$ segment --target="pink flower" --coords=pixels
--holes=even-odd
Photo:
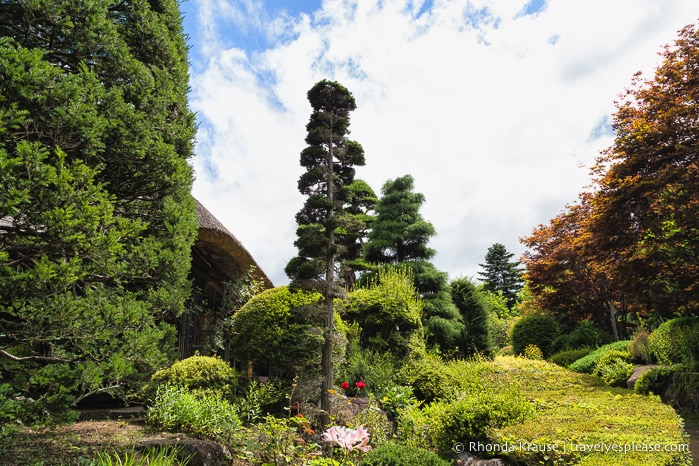
[[[342,426],[332,426],[327,431],[322,434],[322,439],[327,442],[333,442],[340,446],[346,456],[350,452],[355,449],[365,452],[368,452],[372,447],[368,445],[370,438],[370,434],[363,426],[359,426],[357,429],[353,429]]]
[[[360,380],[354,384],[360,390],[364,389],[366,386],[366,384],[361,380]]]
[[[341,387],[344,391],[345,390],[349,389],[350,386],[348,382],[345,381],[341,383]]]

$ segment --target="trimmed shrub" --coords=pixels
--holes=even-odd
[[[597,348],[614,341],[613,337],[597,327],[590,321],[581,321],[575,330],[563,337],[563,350],[579,349],[587,347],[592,348]]]
[[[671,378],[669,384],[664,392],[664,396],[669,404],[670,404],[680,412],[687,413],[699,414],[699,372],[691,372],[677,371]]]
[[[543,354],[540,348],[536,345],[530,344],[525,347],[523,353],[523,357],[534,360],[543,360]]]
[[[574,362],[592,352],[592,348],[583,348],[567,350],[561,351],[549,357],[548,361],[552,362],[562,367],[567,367]]]
[[[594,350],[585,356],[572,363],[568,368],[576,372],[591,374],[595,369],[595,367],[600,357],[605,353],[612,350],[628,351],[630,343],[628,340],[623,340],[608,344]]]
[[[515,323],[512,329],[511,338],[513,348],[516,355],[521,355],[526,346],[532,344],[538,346],[546,357],[552,353],[554,340],[559,336],[559,327],[557,322],[553,318],[543,315],[531,315],[522,318]]]
[[[669,382],[675,372],[679,370],[681,366],[667,366],[665,367],[655,367],[643,373],[636,381],[634,385],[634,390],[639,393],[644,394],[651,394],[649,393],[661,394]]]
[[[240,421],[236,413],[236,408],[219,395],[205,394],[196,395],[184,388],[174,385],[166,384],[158,387],[154,401],[147,413],[146,421],[151,427],[171,432],[184,432],[202,438],[210,438],[216,440],[229,440],[232,433],[240,427]]]
[[[601,355],[595,366],[594,373],[602,378],[606,385],[615,386],[624,386],[630,375],[633,370],[633,365],[628,362],[632,358],[627,351],[612,350],[606,352]]]
[[[644,329],[641,329],[634,334],[629,348],[629,352],[633,361],[642,364],[650,364],[653,359],[649,349],[649,340],[650,332]]]
[[[441,458],[433,452],[422,448],[403,445],[393,442],[388,442],[372,450],[359,462],[359,466],[412,466],[416,465],[427,466],[450,466],[452,462]]]
[[[652,332],[648,340],[648,348],[650,352],[657,360],[661,364],[683,364],[689,367],[699,364],[699,317],[689,316],[672,319],[665,322]]]
[[[230,401],[234,399],[235,392],[238,386],[239,374],[228,363],[217,357],[201,356],[194,356],[174,363],[171,367],[159,371],[155,373],[146,389],[147,398],[152,398],[161,385],[168,384],[182,388],[196,394],[220,395]]]

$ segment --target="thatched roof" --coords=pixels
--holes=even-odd
[[[197,212],[199,219],[198,237],[193,248],[193,257],[192,270],[194,275],[208,282],[222,282],[233,279],[241,273],[246,271],[253,265],[256,270],[256,276],[263,281],[266,287],[271,288],[273,284],[251,255],[234,235],[197,200]]]

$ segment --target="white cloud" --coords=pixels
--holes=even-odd
[[[418,16],[424,2],[404,1],[325,0],[321,9],[296,16],[275,17],[260,9],[261,2],[202,0],[199,4],[200,31],[192,37],[207,37],[207,44],[191,43],[198,66],[193,70],[191,104],[200,121],[197,150],[195,194],[246,246],[276,284],[285,284],[284,265],[295,253],[295,216],[303,201],[295,186],[301,172],[297,156],[304,146],[305,128],[311,109],[304,96],[318,79],[336,79],[354,93],[359,108],[352,114],[351,137],[365,146],[367,165],[357,171],[378,193],[386,180],[410,173],[427,200],[421,213],[434,224],[438,234],[430,244],[439,252],[434,263],[453,277],[475,275],[489,246],[499,241],[518,254],[522,251],[518,239],[574,201],[589,179],[585,168],[611,140],[598,126],[613,110],[613,102],[637,70],[653,71],[662,45],[673,41],[679,28],[697,19],[699,9],[694,0],[549,1],[536,15],[520,15],[528,2],[507,0],[435,0],[431,9]],[[250,13],[252,30],[277,39],[276,46],[255,51],[229,46],[225,31],[245,24],[240,12]]]

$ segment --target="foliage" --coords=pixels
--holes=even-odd
[[[629,352],[634,362],[638,363],[647,364],[651,363],[654,359],[650,352],[649,343],[650,332],[644,329],[640,329],[633,334],[629,348]]]
[[[525,358],[535,360],[544,360],[543,354],[540,348],[533,344],[529,344],[523,350],[522,354]]]
[[[569,350],[583,348],[596,348],[612,342],[613,338],[607,333],[595,326],[594,323],[588,320],[582,320],[573,331],[563,337],[563,349]]]
[[[344,318],[358,324],[360,330],[359,337],[361,347],[377,352],[388,353],[399,359],[407,357],[414,353],[424,352],[424,331],[422,325],[422,304],[413,285],[413,278],[408,268],[385,267],[380,269],[377,274],[366,287],[356,289],[340,304]]]
[[[400,413],[396,436],[408,445],[436,449],[440,454],[447,455],[451,452],[455,444],[459,442],[466,444],[470,442],[488,442],[488,433],[493,429],[522,422],[533,414],[533,408],[521,395],[516,385],[499,386],[497,390],[478,390],[463,394],[457,399],[450,401],[436,401],[421,407],[410,407]]]
[[[152,377],[145,391],[151,396],[155,395],[160,385],[169,385],[182,388],[198,395],[218,395],[229,401],[233,401],[238,384],[239,374],[228,363],[217,357],[201,356],[193,356],[176,362],[170,367],[156,372]]]
[[[315,433],[307,419],[303,415],[299,414],[288,418],[280,418],[272,416],[266,416],[264,422],[236,432],[233,446],[238,458],[248,464],[280,465],[291,464],[334,464],[332,463],[320,462],[316,459],[320,454],[320,447],[313,439]]]
[[[307,196],[305,204],[295,217],[298,225],[296,245],[299,254],[290,260],[284,270],[291,280],[291,288],[323,293],[323,318],[311,323],[322,328],[321,368],[322,372],[321,407],[324,412],[330,409],[329,390],[333,389],[334,380],[333,357],[333,347],[335,318],[334,299],[338,293],[336,281],[336,266],[353,277],[354,273],[341,264],[358,257],[361,248],[355,246],[357,242],[361,243],[363,232],[367,227],[365,211],[371,209],[370,205],[358,206],[356,192],[351,187],[354,181],[355,167],[365,165],[364,151],[360,144],[348,139],[350,118],[349,113],[357,108],[355,100],[350,91],[337,82],[322,80],[315,84],[306,94],[313,111],[307,125],[306,148],[301,152],[300,163],[306,170],[299,179],[298,188],[301,194]]]
[[[293,291],[285,286],[264,291],[250,300],[237,312],[233,315],[231,345],[233,357],[241,361],[252,361],[254,367],[261,369],[268,368],[270,374],[278,376],[289,381],[308,366],[317,364],[323,337],[318,329],[307,321],[308,317],[306,310],[321,299],[321,295],[315,292]]]
[[[357,342],[351,342],[346,364],[338,368],[339,380],[352,382],[349,384],[353,387],[355,382],[361,380],[367,385],[363,391],[367,394],[373,394],[380,398],[389,387],[395,386],[397,365],[396,359],[389,353],[385,353],[361,348]]]
[[[477,287],[467,277],[451,281],[452,299],[460,313],[464,324],[464,328],[460,337],[457,341],[461,354],[466,357],[478,354],[489,356],[492,348],[492,342],[490,332],[489,316],[482,299],[481,294]]]
[[[648,350],[656,359],[661,364],[684,364],[688,366],[699,365],[699,317],[693,316],[687,316],[669,320],[662,324],[649,335],[648,342]]]
[[[514,352],[518,355],[522,353],[527,345],[532,344],[540,348],[545,358],[552,353],[554,342],[559,333],[559,329],[557,321],[549,316],[541,315],[531,315],[522,317],[513,325],[511,333],[511,339]]]
[[[696,253],[699,236],[696,220],[699,216],[699,168],[694,157],[699,143],[695,136],[698,118],[699,89],[694,84],[699,78],[699,35],[695,25],[689,25],[680,31],[675,43],[665,47],[662,64],[655,70],[653,79],[645,80],[639,73],[633,78],[632,85],[618,101],[612,127],[615,133],[614,142],[599,158],[592,172],[596,177],[592,192],[581,194],[579,202],[522,241],[531,250],[524,255],[530,288],[545,308],[554,314],[574,321],[589,317],[619,338],[624,338],[623,328],[617,328],[617,322],[626,322],[628,314],[639,313],[645,317],[650,309],[666,320],[676,315],[696,315],[699,311],[699,257]]]
[[[585,356],[572,363],[568,368],[573,371],[590,374],[594,372],[595,367],[602,355],[610,351],[622,351],[627,352],[631,342],[627,340],[623,340],[608,344],[594,350]]]
[[[699,372],[677,371],[672,377],[663,395],[666,397],[668,403],[672,405],[678,412],[686,414],[699,414]]]
[[[634,366],[630,362],[631,356],[627,351],[611,350],[603,353],[600,357],[595,366],[593,374],[601,377],[605,384],[612,386],[626,386],[626,382],[631,374]]]
[[[358,464],[361,466],[411,466],[415,465],[428,466],[450,466],[452,462],[441,458],[436,454],[423,448],[407,446],[394,442],[387,442],[369,452]]]
[[[52,415],[90,394],[103,393],[128,398],[150,373],[168,363],[174,355],[174,318],[182,311],[189,292],[188,274],[191,248],[197,230],[196,206],[191,196],[192,170],[186,161],[193,154],[194,116],[187,107],[187,56],[177,1],[163,0],[156,9],[148,2],[107,1],[13,2],[3,6],[0,33],[0,245],[1,356],[0,370],[25,399],[33,399]]]
[[[637,392],[643,394],[651,394],[649,393],[661,394],[672,377],[681,367],[676,365],[674,366],[666,366],[654,367],[643,373],[636,381],[633,388]]]
[[[148,410],[146,420],[147,424],[153,428],[171,432],[184,432],[198,437],[229,442],[234,431],[240,428],[240,422],[234,406],[217,394],[195,394],[184,388],[169,384],[165,384],[158,387],[155,398]]]
[[[428,241],[435,233],[434,227],[422,217],[419,211],[425,200],[424,194],[414,192],[414,179],[410,174],[387,181],[382,188],[382,195],[376,205],[376,217],[364,249],[364,257],[367,262],[377,264],[390,264],[409,267],[412,271],[415,286],[423,301],[423,314],[422,319],[428,343],[446,350],[454,345],[463,328],[459,313],[451,302],[447,274],[439,271],[429,261],[436,252],[428,246]]]
[[[238,397],[233,403],[240,420],[246,423],[255,423],[261,421],[266,415],[278,413],[283,413],[281,403],[285,402],[285,394],[281,389],[280,384],[270,382],[262,383],[252,380],[248,384],[242,396]]]
[[[478,264],[484,270],[479,273],[479,280],[483,282],[483,286],[485,290],[501,294],[505,297],[508,309],[513,309],[518,300],[518,296],[523,287],[524,281],[522,277],[522,271],[521,264],[517,261],[512,261],[513,253],[508,252],[505,246],[499,243],[494,243],[487,251],[484,264]]]
[[[413,392],[413,388],[409,386],[397,385],[388,388],[383,392],[383,396],[380,400],[381,408],[386,412],[389,417],[395,421],[399,413],[403,410],[409,407],[418,405],[419,403]]]
[[[547,360],[562,367],[567,367],[574,362],[586,356],[593,351],[592,348],[578,348],[580,349],[564,350],[556,353],[550,356]]]
[[[105,451],[99,453],[92,466],[168,466],[175,465],[186,466],[191,460],[193,455],[182,458],[180,453],[181,449],[166,447],[162,447],[143,453],[137,452],[133,450],[122,453]]]
[[[675,464],[689,466],[691,462],[688,449],[683,449],[687,442],[682,426],[682,420],[669,405],[663,404],[659,398],[639,395],[622,388],[607,387],[597,378],[575,373],[550,363],[510,357],[496,358],[494,363],[503,382],[513,378],[519,382],[522,395],[537,406],[534,415],[523,422],[496,429],[489,438],[490,443],[514,446],[513,451],[507,453],[507,460],[524,464],[537,464],[626,465],[630,464],[659,465]],[[592,445],[627,445],[628,450],[593,451]],[[651,444],[668,445],[667,451],[648,451]],[[635,450],[631,449],[632,444],[639,447]]]

